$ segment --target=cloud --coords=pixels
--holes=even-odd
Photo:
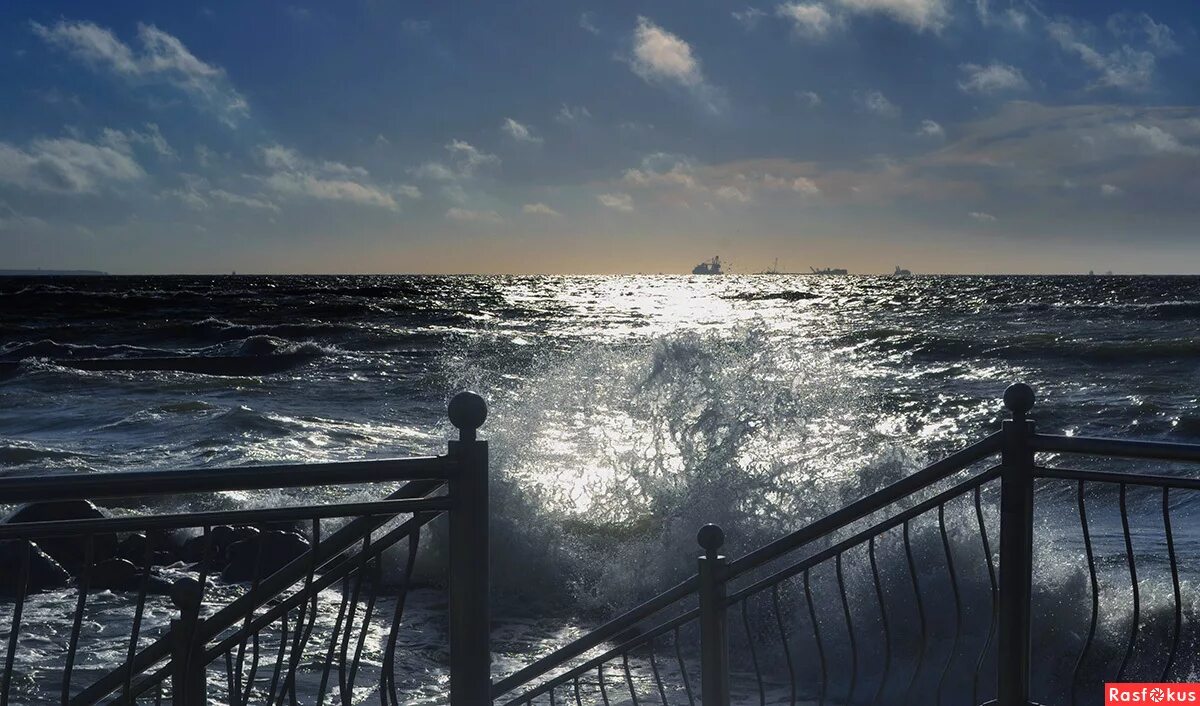
[[[555,116],[555,120],[561,123],[568,124],[578,123],[591,118],[591,114],[587,107],[583,106],[571,106],[564,103],[558,112]]]
[[[705,82],[699,60],[694,57],[691,47],[686,41],[656,25],[646,17],[639,17],[637,27],[634,33],[633,70],[647,82],[668,81],[691,87],[699,86]]]
[[[0,201],[0,231],[26,231],[44,228],[48,224],[43,219],[19,213],[5,202]]]
[[[997,217],[985,212],[973,211],[968,214],[968,216],[975,220],[982,223],[993,223],[997,221]]]
[[[135,159],[128,143],[116,140],[94,144],[71,138],[53,139],[35,139],[24,148],[8,143],[0,142],[0,182],[30,191],[39,191],[63,194],[81,194],[96,193],[106,186],[118,183],[137,181],[147,175]]]
[[[681,204],[693,194],[704,198],[739,203],[749,203],[758,191],[788,192],[805,196],[820,195],[820,189],[813,180],[803,175],[781,174],[749,164],[745,169],[720,168],[698,165],[690,158],[664,153],[655,153],[645,157],[639,167],[625,170],[620,182],[625,188],[655,190],[666,200]]]
[[[279,212],[280,208],[275,204],[264,198],[258,197],[250,197],[232,193],[222,189],[213,189],[208,194],[213,198],[230,204],[243,206],[247,208],[269,210],[275,212]]]
[[[875,13],[886,15],[897,21],[907,24],[920,31],[931,30],[936,32],[941,30],[949,18],[945,0],[835,0],[843,7],[853,12],[864,14]]]
[[[145,123],[146,132],[139,132],[135,130],[122,131],[106,128],[102,134],[102,142],[125,153],[131,152],[133,144],[149,146],[156,153],[163,158],[171,160],[178,159],[178,155],[165,139],[155,123]]]
[[[522,205],[522,212],[526,214],[530,214],[552,216],[560,216],[561,214],[551,207],[544,203],[539,202],[537,203],[530,203]]]
[[[918,136],[936,139],[944,139],[945,135],[943,127],[938,123],[930,119],[924,119],[921,123],[916,133]]]
[[[505,118],[502,124],[501,129],[516,141],[539,144],[543,142],[542,138],[534,135],[531,131],[529,127],[511,118]]]
[[[863,107],[870,112],[883,117],[892,118],[898,117],[901,112],[900,108],[889,100],[880,90],[870,90],[857,96]]]
[[[958,86],[961,91],[968,93],[990,94],[1002,91],[1021,90],[1028,88],[1028,84],[1021,71],[1014,66],[998,63],[993,63],[986,66],[970,63],[960,65],[960,69],[964,74],[964,79],[958,82]]]
[[[632,197],[628,194],[624,193],[607,193],[597,195],[597,200],[603,205],[608,208],[623,212],[632,212],[634,208]]]
[[[440,162],[428,162],[414,169],[412,173],[421,178],[436,181],[451,181],[472,178],[481,167],[499,165],[501,160],[496,155],[483,152],[466,141],[455,139],[443,146],[450,155],[450,165]]]
[[[494,224],[502,223],[504,219],[494,210],[488,210],[482,211],[469,209],[458,207],[449,208],[445,215],[447,219],[463,222],[475,223]]]
[[[1109,198],[1118,196],[1123,193],[1123,189],[1111,184],[1105,183],[1100,186],[1102,196]]]
[[[599,28],[595,24],[595,20],[594,13],[590,11],[581,12],[579,19],[579,26],[586,31],[594,35],[598,35],[601,33]]]
[[[778,6],[776,10],[776,14],[791,21],[793,32],[798,36],[810,39],[821,39],[837,26],[838,21],[822,4],[812,3],[789,2]]]
[[[810,108],[815,108],[822,105],[822,99],[820,95],[812,91],[799,91],[797,95],[798,100],[804,105]]]
[[[1167,24],[1155,22],[1146,12],[1136,14],[1125,12],[1111,15],[1105,24],[1109,32],[1116,37],[1133,41],[1144,41],[1152,51],[1161,56],[1180,52],[1182,48],[1174,41],[1174,32]]]
[[[760,9],[747,6],[743,11],[732,11],[731,16],[747,30],[751,30],[755,28],[761,19],[765,17],[767,13]]]
[[[1084,65],[1099,76],[1092,88],[1113,88],[1134,91],[1144,91],[1149,89],[1156,65],[1156,57],[1152,51],[1135,48],[1127,44],[1107,53],[1103,53],[1084,40],[1083,31],[1066,21],[1056,21],[1047,25],[1047,32],[1063,51],[1076,55]]]
[[[395,198],[395,189],[375,184],[366,169],[335,162],[318,162],[304,157],[295,150],[276,144],[259,147],[259,158],[270,172],[263,180],[267,187],[282,195],[332,201],[339,201],[379,207],[391,210],[398,210],[399,206]]]
[[[215,114],[221,122],[233,127],[249,115],[249,107],[244,97],[230,85],[223,69],[205,62],[193,55],[179,39],[151,25],[138,24],[139,52],[120,40],[109,30],[90,22],[62,20],[51,26],[32,23],[33,32],[49,45],[62,50],[94,70],[112,74],[136,85],[169,85],[187,94],[196,105]]]

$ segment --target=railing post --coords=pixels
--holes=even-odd
[[[176,581],[171,590],[172,601],[179,610],[180,616],[172,620],[170,627],[172,638],[172,706],[205,706],[207,695],[206,676],[207,666],[204,660],[204,644],[197,644],[199,620],[199,610],[203,592],[201,584],[193,578],[185,577]]]
[[[726,557],[718,553],[724,541],[724,533],[718,525],[707,524],[697,532],[697,541],[706,553],[698,559],[700,584],[699,591],[702,701],[705,706],[730,706],[728,641],[725,600],[726,596]]]
[[[460,433],[458,441],[449,441],[449,455],[454,459],[455,469],[448,483],[452,506],[449,516],[449,631],[450,653],[450,706],[479,706],[491,703],[491,669],[489,595],[489,494],[487,441],[477,441],[476,432],[486,419],[487,408],[482,396],[469,392],[459,392],[449,403],[448,416]]]
[[[1025,416],[1033,407],[1035,399],[1033,390],[1025,384],[1018,383],[1006,388],[1003,402],[1013,417],[1003,423],[1000,530],[998,660],[998,706],[1028,706],[1030,694],[1032,554],[1033,546],[1033,486],[1034,454],[1031,442],[1035,424]]]

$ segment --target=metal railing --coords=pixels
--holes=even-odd
[[[732,562],[721,554],[725,534],[716,525],[702,527],[697,537],[702,550],[695,575],[495,683],[491,697],[508,706],[527,704],[641,703],[726,705],[737,703],[904,704],[1028,706],[1034,697],[1046,704],[1102,703],[1103,681],[1165,681],[1197,669],[1200,618],[1188,612],[1177,541],[1172,528],[1172,491],[1200,491],[1200,479],[1179,475],[1068,469],[1050,463],[1070,454],[1099,458],[1109,464],[1120,458],[1200,463],[1200,445],[1040,435],[1028,416],[1034,405],[1034,391],[1020,383],[1007,389],[1003,400],[1011,415],[997,433]],[[1035,542],[1068,542],[1071,549],[1055,561],[1087,576],[1083,593],[1073,593],[1069,581],[1034,598],[1035,573],[1050,568],[1038,564]],[[1099,563],[1092,506],[1104,504],[1106,487],[1116,488],[1123,552]],[[1156,625],[1147,622],[1143,583],[1149,580],[1139,563],[1170,572],[1169,605]],[[1155,512],[1130,512],[1132,488],[1158,492]],[[1079,513],[1079,540],[1062,537],[1064,512]],[[1141,523],[1160,512],[1162,526],[1131,531],[1131,517]],[[1150,545],[1151,555],[1138,562],[1137,542]],[[1128,585],[1113,568],[1123,555]],[[1035,525],[1035,511],[1056,516]],[[1086,605],[1091,613],[1061,615]],[[1076,618],[1065,630],[1050,629]],[[1064,498],[1063,483],[1075,485]]]
[[[487,702],[490,683],[488,588],[488,445],[475,437],[487,414],[479,396],[462,392],[450,402],[449,417],[461,435],[442,456],[369,461],[159,472],[131,472],[0,479],[0,504],[27,503],[0,526],[0,611],[0,620],[9,625],[0,691],[0,705],[50,703],[72,706],[148,703],[199,706],[209,703],[248,704],[357,703],[365,690],[377,694],[381,705],[407,701],[398,688],[399,654],[406,651],[402,628],[423,526],[447,514],[449,619],[442,640],[448,650],[449,702],[457,706]],[[137,498],[137,505],[168,504],[177,495],[197,495],[201,506],[225,493],[357,485],[367,494],[380,484],[395,490],[380,498],[278,507],[116,516],[96,511],[92,499]],[[385,572],[384,552],[395,547],[400,554],[401,573]],[[73,603],[74,611],[64,620],[60,608]],[[177,541],[182,530],[194,534],[186,543]],[[323,537],[323,525],[342,525]]]

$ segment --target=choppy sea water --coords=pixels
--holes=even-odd
[[[440,452],[451,433],[443,408],[453,391],[470,387],[487,397],[491,410],[483,435],[490,440],[496,481],[495,572],[499,614],[509,619],[498,663],[509,670],[601,614],[631,606],[694,569],[694,530],[706,521],[723,524],[733,556],[834,509],[998,428],[1003,387],[1019,379],[1036,388],[1038,428],[1051,432],[1199,441],[1200,277],[845,277],[791,276],[655,277],[121,277],[0,280],[0,360],[24,360],[17,374],[0,381],[0,473],[10,475],[367,458]],[[173,372],[86,372],[55,365],[52,358],[296,353],[316,353],[315,359],[285,373],[240,379]],[[1038,546],[1048,568],[1037,577],[1045,594],[1079,590],[1082,565],[1071,489],[1051,490],[1039,519],[1051,539]],[[1103,566],[1120,576],[1123,547],[1118,521],[1103,515],[1094,530]],[[1173,518],[1181,557],[1200,551],[1192,497],[1180,493]],[[1170,610],[1170,583],[1143,570],[1143,616]],[[1133,499],[1145,546],[1153,557],[1161,522],[1151,497]],[[1078,633],[1077,613],[1042,630]],[[225,497],[228,506],[262,504],[261,494]]]

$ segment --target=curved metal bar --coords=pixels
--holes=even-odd
[[[918,614],[918,618],[920,641],[916,663],[905,694],[904,703],[911,703],[910,697],[918,679],[924,660],[927,638],[926,620],[915,563],[912,554],[910,536],[910,523],[906,520],[903,524],[903,538],[908,568],[914,592],[915,604]]]
[[[628,660],[628,652],[622,653],[622,663],[626,681],[631,697],[633,706],[639,706],[639,702],[633,682],[632,675]],[[553,689],[551,689],[549,693],[553,694]]]
[[[944,684],[957,655],[961,634],[962,618],[962,604],[959,587],[955,571],[952,550],[946,530],[944,511],[945,504],[938,507],[938,519],[940,533],[945,554],[955,608],[954,636],[948,658],[939,680],[936,692],[936,704],[941,705]]]
[[[654,638],[648,642],[649,652],[649,659],[654,680],[661,699],[662,706],[669,706],[669,704],[664,684],[659,671],[655,654]]]
[[[1034,477],[1052,479],[1099,482],[1137,486],[1167,487],[1190,490],[1200,490],[1200,478],[1097,471],[1042,467],[1034,467]]]
[[[884,663],[878,685],[871,701],[872,704],[878,703],[884,691],[889,674],[891,663],[891,648],[890,631],[885,599],[875,553],[876,537],[871,537],[868,541],[868,554],[876,597],[880,610],[881,626],[883,634]]]
[[[796,678],[789,642],[782,615],[778,584],[771,588],[772,596],[772,604],[777,626],[779,631],[789,680],[790,692],[789,706],[795,706],[797,689]]]
[[[1122,523],[1122,527],[1129,567],[1133,602],[1133,612],[1128,643],[1117,677],[1117,681],[1124,681],[1125,672],[1134,649],[1140,622],[1140,595],[1136,569],[1136,562],[1133,550],[1126,503],[1127,486],[1122,482],[1119,493],[1119,504]]]
[[[1078,481],[1077,502],[1082,534],[1089,573],[1089,582],[1091,593],[1091,614],[1087,637],[1076,661],[1072,676],[1071,689],[1071,703],[1075,704],[1078,700],[1078,684],[1082,666],[1094,639],[1097,627],[1099,611],[1099,591],[1094,553],[1088,524],[1085,497],[1085,480]]]
[[[137,648],[141,625],[143,619],[151,569],[153,552],[153,543],[147,535],[143,561],[142,574],[135,611],[127,657],[127,663],[131,663],[133,658],[137,653]],[[134,673],[132,669],[126,669],[122,694],[127,702],[132,703],[131,692],[132,681]]]
[[[689,706],[695,706],[695,700],[690,685],[689,678],[682,653],[680,639],[679,627],[677,625],[673,631],[673,639],[676,656]]]
[[[289,629],[289,612],[284,613],[280,619],[280,633],[279,648],[267,696],[267,703],[269,704],[274,702],[281,676],[285,658],[287,652]]]
[[[392,706],[399,706],[399,701],[396,693],[394,669],[397,641],[417,552],[420,536],[420,525],[417,526],[409,536],[409,542],[403,578],[386,642],[383,663],[381,670],[381,695],[390,696]],[[381,696],[382,706],[388,706],[387,699]]]
[[[329,645],[324,663],[322,667],[322,676],[318,690],[317,701],[317,706],[323,706],[330,675],[333,665],[339,637],[346,614],[350,588],[350,574],[346,573],[342,578],[341,599],[338,611],[330,637]]]
[[[575,698],[576,706],[583,706],[580,690],[580,683],[578,677],[573,680],[573,693]]]
[[[828,676],[826,658],[821,638],[819,625],[812,596],[810,581],[810,570],[806,568],[803,572],[803,583],[805,598],[813,631],[818,657],[821,677],[818,704],[822,706],[826,703],[826,696],[828,688]]]
[[[979,685],[985,659],[995,634],[998,618],[997,582],[995,566],[983,514],[981,503],[981,486],[977,486],[974,491],[974,503],[979,530],[989,578],[991,606],[991,613],[986,637],[976,662],[972,688],[973,698],[972,703],[981,703],[979,695]]]
[[[349,647],[354,631],[354,625],[363,582],[365,577],[365,570],[370,558],[370,550],[371,532],[363,536],[363,543],[357,559],[358,567],[351,572],[354,576],[353,589],[349,600],[344,632],[342,638],[338,663],[338,685],[342,704],[351,702],[352,689],[348,679],[348,653]]]
[[[843,614],[847,629],[850,653],[850,677],[848,690],[846,698],[846,703],[852,703],[854,691],[857,684],[858,647],[843,575],[843,559],[844,553],[840,552],[836,555],[835,564],[835,570]]]
[[[73,669],[78,649],[78,645],[86,603],[95,551],[95,536],[89,533],[85,539],[84,560],[81,575],[79,579],[79,593],[68,645],[68,650],[63,679],[61,702],[63,706],[68,706],[70,698],[70,688]]]
[[[603,702],[606,706],[610,706],[610,702],[608,698],[603,671],[603,663],[597,665],[599,688]]]
[[[755,676],[760,699],[760,706],[765,706],[766,702],[765,689],[763,681],[763,677],[758,658],[757,651],[755,647],[755,638],[752,632],[749,620],[748,611],[748,600],[743,600],[741,604],[741,610],[742,624],[747,637],[749,651]]]
[[[1161,682],[1167,681],[1176,656],[1181,636],[1182,620],[1181,588],[1174,544],[1170,513],[1169,488],[1164,486],[1163,491],[1162,508],[1166,541],[1173,586],[1174,610],[1174,628],[1172,641],[1167,660],[1160,677]]]
[[[16,601],[13,608],[13,612],[3,675],[0,679],[0,706],[8,705],[15,656],[17,649],[22,615],[28,587],[33,544],[25,541],[18,577],[18,583]]]

